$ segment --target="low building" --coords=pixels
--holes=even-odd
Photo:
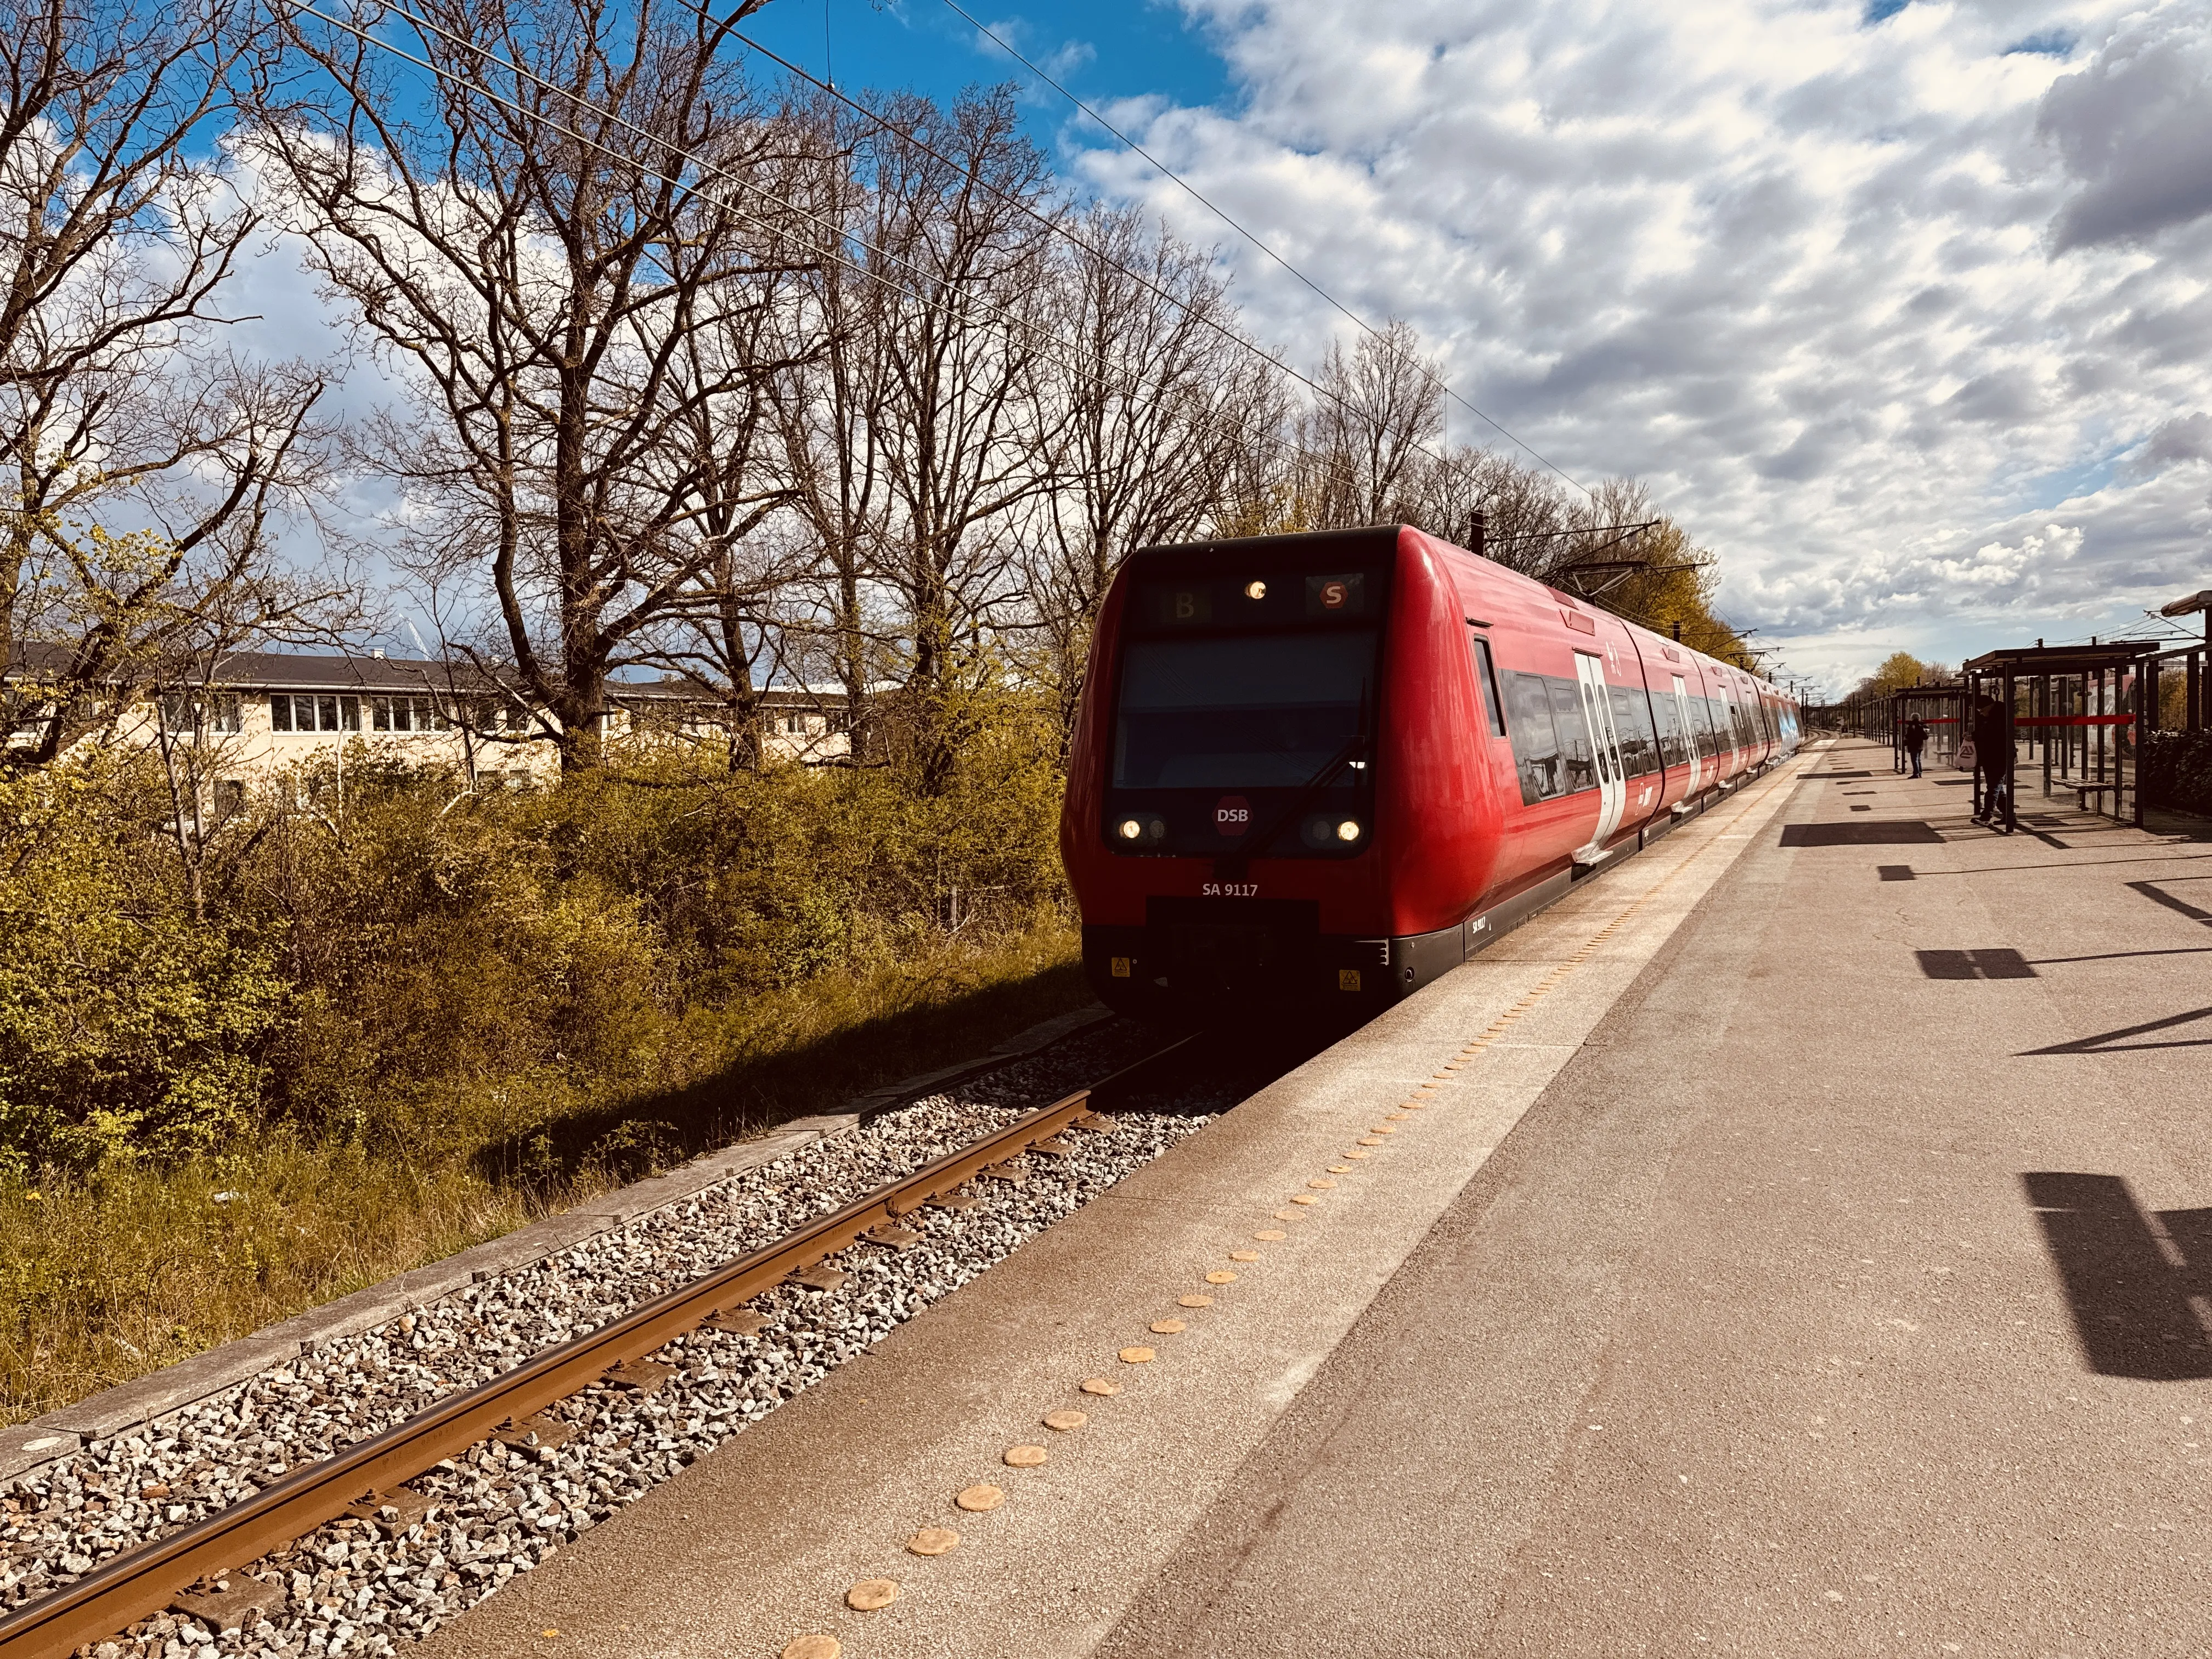
[[[123,741],[189,750],[195,776],[209,780],[219,814],[255,785],[339,773],[349,757],[451,769],[477,781],[522,787],[557,773],[556,722],[510,678],[430,660],[365,655],[238,653],[224,657],[191,687],[141,693],[120,712],[113,728]],[[730,710],[687,681],[612,684],[600,731],[610,742],[728,744],[732,738]],[[760,692],[757,715],[763,754],[771,760],[822,763],[849,754],[842,694],[778,686]]]

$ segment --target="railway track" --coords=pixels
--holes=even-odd
[[[0,1618],[0,1659],[58,1659],[172,1606],[182,1593],[239,1571],[342,1516],[401,1517],[421,1504],[404,1486],[470,1448],[500,1437],[527,1443],[560,1426],[538,1414],[586,1388],[611,1380],[651,1386],[655,1372],[648,1356],[702,1326],[740,1333],[759,1317],[744,1304],[866,1240],[898,1247],[912,1239],[897,1223],[931,1202],[960,1203],[956,1189],[1029,1152],[1052,1153],[1063,1133],[1079,1133],[1189,1056],[1194,1036],[1165,1045],[1096,1083],[1016,1119],[763,1247],[635,1308],[586,1334],[542,1352],[487,1382],[449,1395],[387,1431],[356,1442],[334,1455],[283,1476],[247,1498],[179,1530],[108,1559],[72,1584]],[[241,1607],[263,1586],[239,1589]]]

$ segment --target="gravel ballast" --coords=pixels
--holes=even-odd
[[[1176,1097],[1175,1112],[1120,1112],[1106,1127],[1065,1134],[1066,1155],[1030,1154],[1020,1182],[981,1178],[963,1189],[981,1201],[968,1209],[924,1208],[900,1224],[921,1237],[903,1249],[859,1243],[825,1263],[850,1276],[834,1291],[781,1285],[750,1302],[766,1322],[757,1334],[693,1331],[653,1357],[670,1371],[636,1388],[599,1382],[550,1409],[538,1443],[487,1442],[408,1484],[415,1498],[380,1513],[338,1521],[226,1580],[198,1618],[167,1612],[89,1650],[99,1656],[380,1654],[428,1632],[813,1382],[1206,1121],[1231,1100]],[[858,1198],[1127,1062],[1145,1048],[1139,1033],[1118,1021],[709,1187],[693,1197],[349,1338],[326,1342],[171,1418],[84,1448],[16,1481],[0,1504],[0,1609],[10,1610],[70,1583],[113,1554],[207,1516],[279,1476],[404,1420],[445,1395],[475,1386]]]

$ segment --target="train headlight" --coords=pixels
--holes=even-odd
[[[1264,580],[1256,580],[1247,583],[1243,589],[1244,594],[1249,599],[1260,600],[1266,597],[1267,586]]]
[[[1125,841],[1134,842],[1141,837],[1144,827],[1140,821],[1133,817],[1122,820],[1116,827],[1118,836]]]
[[[1363,833],[1361,825],[1356,820],[1346,819],[1336,824],[1335,833],[1339,841],[1346,843],[1353,842],[1358,840]]]

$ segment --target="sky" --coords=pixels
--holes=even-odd
[[[2212,583],[2212,3],[2109,7],[2039,0],[1139,0],[1080,5],[1036,1],[1019,9],[969,7],[1362,318],[1412,320],[1462,398],[1576,481],[1631,473],[1723,564],[1720,611],[1794,673],[1839,690],[1894,649],[1948,663],[2001,645],[2160,632],[2143,611]],[[1077,192],[1141,204],[1223,260],[1255,331],[1309,364],[1352,325],[1176,185],[1029,78],[939,0],[775,0],[748,32],[840,86],[909,87],[941,96],[1005,79],[1020,82],[1031,129]],[[1498,428],[1455,405],[1451,437],[1506,446]]]

